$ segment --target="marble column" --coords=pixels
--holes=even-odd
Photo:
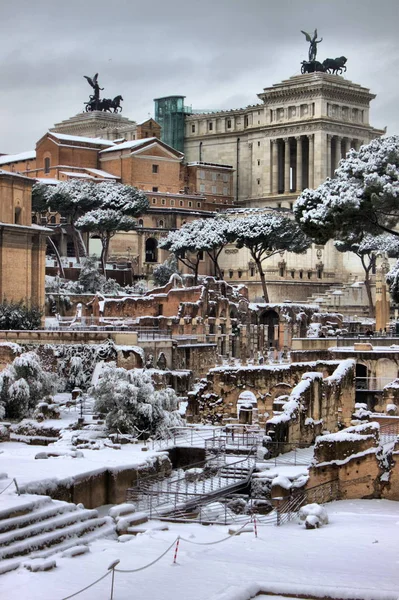
[[[309,136],[308,134],[309,144],[309,155],[308,176],[308,186],[309,188],[313,188],[314,182],[314,134],[310,134]]]
[[[278,140],[276,139],[271,140],[272,150],[272,183],[271,187],[273,195],[278,193]]]
[[[345,159],[347,154],[350,150],[351,146],[351,140],[348,138],[344,138],[344,157]]]
[[[303,162],[302,149],[302,140],[301,136],[297,136],[296,139],[296,178],[295,189],[297,192],[301,192],[303,188],[302,177]]]
[[[284,138],[285,149],[284,152],[284,193],[289,193],[290,191],[290,138]]]
[[[335,170],[339,167],[339,163],[341,159],[341,140],[342,138],[338,136],[335,136],[335,159],[334,170]]]
[[[330,178],[332,177],[332,140],[333,136],[329,134],[327,134],[327,177]]]

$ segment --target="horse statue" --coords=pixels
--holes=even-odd
[[[321,72],[325,72],[324,64],[323,64],[318,61],[302,61],[301,66],[301,73],[303,74],[308,73]]]
[[[118,113],[119,108],[122,113],[122,107],[120,103],[123,101],[123,97],[120,94],[113,99],[103,99],[101,100],[94,97],[96,96],[90,96],[89,102],[84,103],[86,104],[85,112],[99,111],[108,112],[112,112],[112,108],[114,113]]]
[[[323,61],[323,65],[325,72],[341,75],[343,71],[347,70],[346,66],[347,58],[344,56],[333,59],[329,58]]]

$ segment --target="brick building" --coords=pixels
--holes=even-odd
[[[46,245],[45,238],[50,232],[47,228],[32,224],[31,191],[33,180],[15,173],[0,170],[0,300],[21,301],[42,307],[44,302],[45,255]]]

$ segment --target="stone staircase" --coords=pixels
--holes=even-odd
[[[99,537],[110,536],[115,536],[115,521],[110,517],[99,517],[97,510],[89,510],[80,505],[54,500],[47,496],[23,495],[19,496],[9,495],[4,498],[5,502],[0,504],[0,574],[19,567],[23,558],[46,558],[51,555],[79,545],[86,544]]]
[[[325,291],[319,294],[315,293],[308,297],[306,302],[312,304],[319,304],[321,312],[339,312],[348,315],[363,314],[367,315],[368,311],[368,300],[366,290],[362,281],[355,280],[344,284],[334,284]]]

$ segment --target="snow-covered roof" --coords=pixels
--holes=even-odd
[[[31,181],[33,184],[35,180],[34,179],[21,174],[10,171],[2,170],[0,168],[0,175],[15,177]]]
[[[54,185],[59,183],[61,181],[55,178],[36,178],[36,182],[37,181],[40,183],[51,185]]]
[[[61,171],[60,173],[69,177],[77,178],[90,179],[94,179],[94,177],[86,173],[76,172],[72,171]]]
[[[17,154],[11,155],[0,156],[0,165],[7,164],[15,162],[30,160],[35,159],[36,157],[36,152],[37,151],[33,150],[32,151],[28,151]]]
[[[160,141],[155,136],[150,138],[146,138],[135,140],[131,140],[118,144],[113,144],[113,146],[109,148],[102,150],[101,153],[102,154],[107,152],[116,151],[134,148],[152,141]]]
[[[95,145],[114,146],[114,142],[109,140],[98,138],[85,137],[81,136],[76,136],[67,134],[63,134],[52,131],[49,131],[49,135],[50,134],[60,140],[65,141],[72,141],[84,143],[89,143]]]
[[[106,179],[119,179],[121,178],[117,176],[100,169],[90,168],[85,168],[86,171],[93,174],[103,178]]]

